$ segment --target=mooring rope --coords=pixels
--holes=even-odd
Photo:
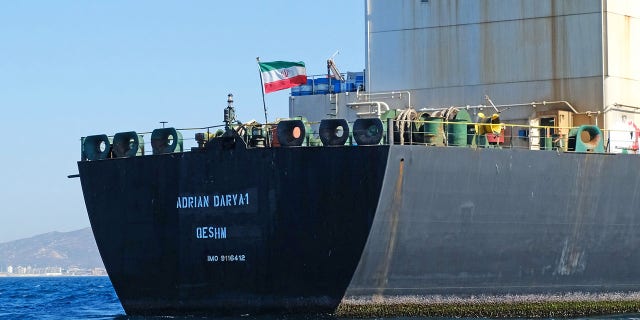
[[[411,125],[411,122],[415,120],[417,118],[417,114],[416,110],[410,107],[409,108],[402,111],[400,113],[397,117],[398,125],[400,133],[400,144],[403,145],[404,143],[404,137],[405,125]]]

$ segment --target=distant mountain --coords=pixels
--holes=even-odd
[[[86,228],[69,232],[52,232],[28,238],[2,243],[0,243],[0,272],[8,266],[31,266],[36,268],[53,267],[69,268],[72,267],[85,269],[98,268],[104,268],[103,264],[98,251],[91,228]]]

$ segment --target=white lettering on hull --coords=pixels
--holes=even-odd
[[[245,262],[246,260],[246,255],[244,254],[229,254],[225,255],[207,255],[206,258],[207,262],[217,263],[218,262]]]
[[[177,197],[176,208],[182,209],[189,208],[203,208],[210,207],[210,200],[209,196],[187,196]]]
[[[211,207],[215,208],[226,207],[237,207],[248,206],[250,203],[249,192],[244,193],[222,194],[211,195],[183,196],[177,196],[176,207],[178,209],[201,208],[209,208]]]
[[[227,227],[206,226],[201,227],[196,227],[195,234],[197,239],[227,239]]]

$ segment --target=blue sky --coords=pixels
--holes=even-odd
[[[67,179],[67,175],[77,173],[76,163],[80,157],[80,137],[100,133],[112,135],[117,132],[133,130],[144,133],[160,126],[159,121],[168,121],[170,126],[179,128],[215,125],[221,122],[228,92],[234,94],[237,118],[242,121],[264,118],[256,57],[264,61],[277,60],[305,61],[308,74],[326,73],[326,59],[336,51],[341,51],[334,59],[341,71],[361,71],[364,67],[364,0],[296,1],[79,1],[43,1],[3,1],[0,5],[0,121],[4,146],[0,147],[0,243],[52,231],[69,231],[89,226],[79,179]],[[269,119],[287,116],[289,90],[266,95]]]

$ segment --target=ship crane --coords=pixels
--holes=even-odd
[[[341,81],[345,81],[337,67],[333,59],[333,57],[339,53],[339,51],[336,51],[327,61],[327,74],[330,78],[333,73],[333,77],[337,80]]]

